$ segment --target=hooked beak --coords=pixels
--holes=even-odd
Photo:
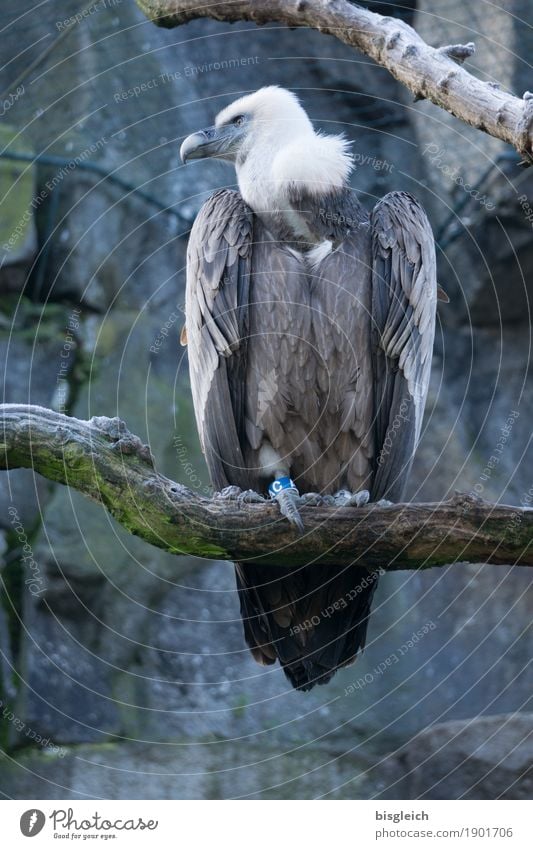
[[[233,161],[237,145],[242,135],[241,127],[230,125],[219,127],[213,126],[194,133],[185,138],[180,149],[180,156],[183,164],[192,159],[198,159],[210,157],[214,157]]]

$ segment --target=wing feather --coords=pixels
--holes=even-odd
[[[401,499],[420,432],[428,388],[434,337],[437,289],[434,239],[429,222],[422,208],[410,194],[393,191],[380,200],[372,212],[372,299],[375,403],[376,407],[376,468],[372,495],[374,499],[385,497],[395,500]]]
[[[192,227],[188,249],[187,274],[186,318],[191,384],[198,431],[213,485],[219,489],[231,483],[246,487],[246,471],[241,447],[245,430],[244,403],[246,355],[248,332],[248,308],[253,228],[252,213],[237,192],[222,190],[212,195],[201,209]]]

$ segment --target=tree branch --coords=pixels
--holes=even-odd
[[[385,68],[415,95],[415,100],[428,99],[462,121],[512,145],[528,164],[533,160],[533,95],[526,91],[522,99],[501,90],[498,85],[480,80],[457,65],[474,52],[473,43],[435,48],[429,46],[405,21],[383,16],[342,0],[221,0],[137,0],[138,7],[157,25],[167,27],[179,26],[195,19],[205,17],[227,22],[252,21],[259,25],[277,21],[292,27],[310,27],[334,36],[346,44],[355,47]]]
[[[169,552],[230,560],[253,560],[280,565],[360,563],[370,568],[413,569],[444,565],[458,560],[483,563],[533,565],[533,510],[490,504],[463,494],[441,504],[404,504],[382,507],[371,505],[362,508],[302,507],[306,535],[298,537],[273,503],[251,504],[200,497],[157,472],[149,449],[118,418],[95,417],[86,422],[34,405],[0,405],[0,469],[31,468],[51,480],[68,485],[104,505],[112,516],[130,532]]]

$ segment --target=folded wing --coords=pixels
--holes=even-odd
[[[372,326],[374,361],[375,429],[376,438],[375,474],[372,492],[372,499],[388,498],[394,502],[401,499],[419,437],[428,388],[434,337],[437,292],[435,246],[430,224],[421,206],[410,194],[392,191],[379,201],[372,213]]]

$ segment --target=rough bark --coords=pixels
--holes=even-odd
[[[439,504],[402,504],[385,507],[372,505],[362,508],[303,507],[302,512],[306,534],[298,536],[272,503],[249,504],[201,497],[157,472],[149,448],[117,418],[95,417],[85,422],[35,405],[0,405],[0,469],[31,468],[47,478],[72,487],[104,505],[112,516],[129,531],[168,552],[231,560],[255,560],[290,566],[306,563],[318,565],[358,563],[387,570],[416,569],[462,561],[481,563],[533,565],[533,510],[487,503],[463,494]]]
[[[219,2],[203,2],[199,0],[137,0],[138,7],[158,26],[175,27],[201,17],[230,22],[246,20],[261,24],[277,22],[293,27],[310,27],[339,38],[343,42],[358,49],[384,67],[415,95],[415,100],[428,99],[462,121],[512,145],[528,164],[533,160],[533,95],[526,91],[522,97],[517,97],[499,88],[497,84],[480,80],[458,65],[474,52],[474,44],[450,45],[438,48],[430,46],[406,23],[396,18],[386,17],[342,0],[231,0]]]

